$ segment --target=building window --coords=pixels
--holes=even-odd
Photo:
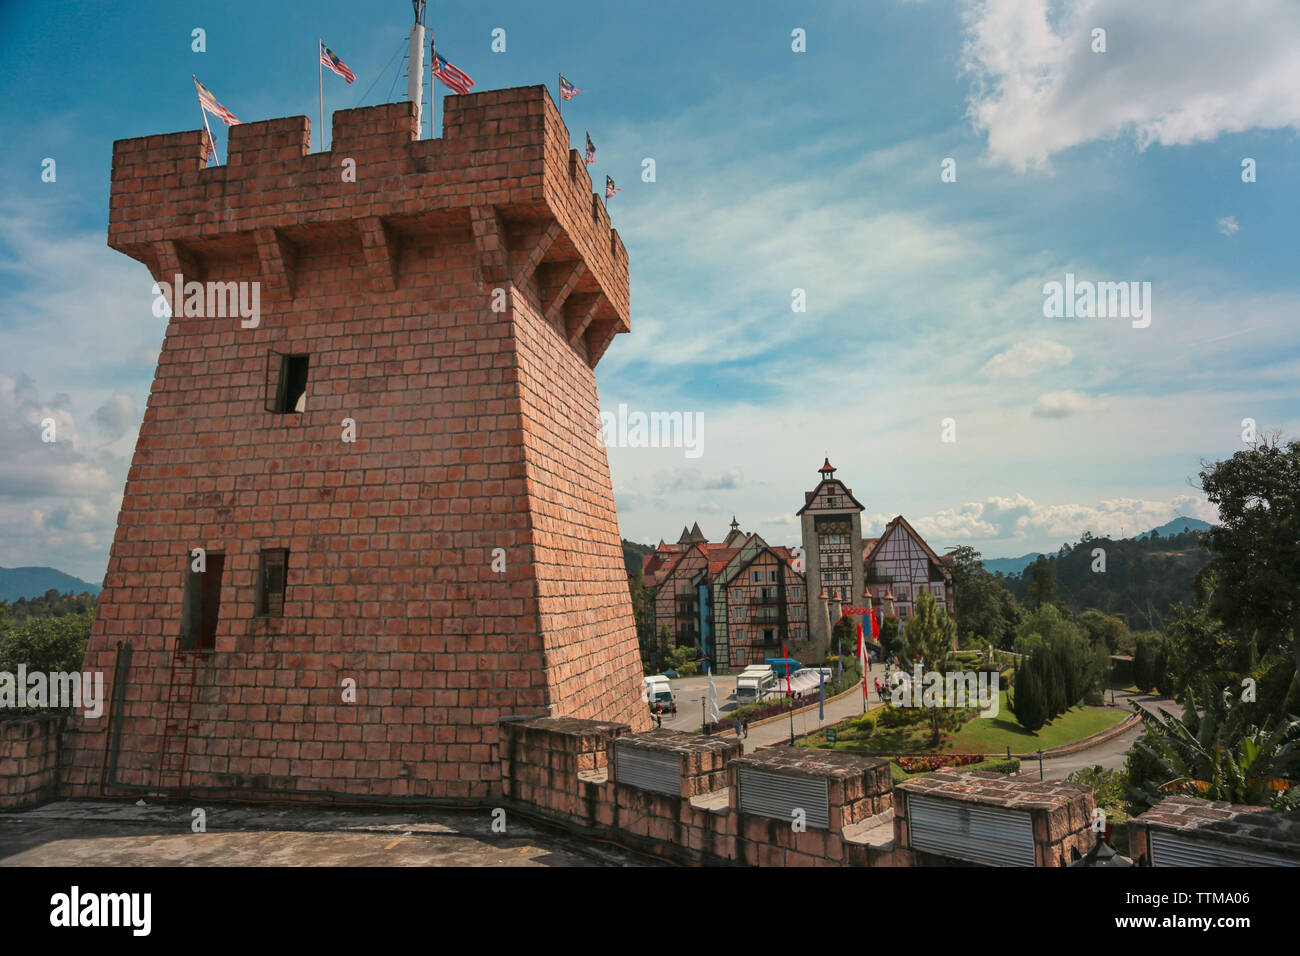
[[[180,636],[180,649],[185,650],[210,650],[214,648],[219,611],[222,575],[224,568],[224,554],[220,552],[206,552],[204,556],[204,571],[194,571],[192,557],[187,567],[182,612]]]
[[[751,572],[751,583],[760,583],[762,580],[762,571],[759,569],[753,569]]]
[[[288,549],[263,549],[261,553],[258,595],[256,611],[257,616],[282,617],[287,575]]]
[[[775,629],[769,628],[763,629],[763,641],[768,644],[775,643],[776,639],[776,633]]]
[[[829,507],[833,508],[837,508],[840,504],[840,500],[838,496],[828,496],[827,502]]]
[[[305,411],[305,393],[308,377],[309,355],[292,355],[282,354],[273,402],[272,411],[278,414],[293,414]]]
[[[769,583],[775,583],[777,580],[777,571],[774,569],[768,571],[768,579]]]

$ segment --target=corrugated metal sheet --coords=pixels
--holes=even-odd
[[[763,771],[748,767],[739,767],[739,805],[743,812],[775,818],[793,823],[795,809],[803,809],[807,826],[811,828],[827,829],[829,825],[829,805],[827,781],[822,779]]]
[[[614,776],[616,782],[646,790],[676,795],[681,794],[681,767],[679,757],[670,753],[661,753],[623,745],[616,742]]]
[[[1035,858],[1031,815],[1027,811],[993,808],[961,802],[909,794],[907,801],[909,844],[913,849],[976,863],[1005,866],[1035,866]]]
[[[1295,867],[1300,866],[1300,859],[1260,853],[1197,839],[1180,834],[1169,833],[1153,829],[1149,831],[1153,866],[1210,867],[1235,866],[1268,866]]]

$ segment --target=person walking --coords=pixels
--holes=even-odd
[[[749,723],[748,717],[742,718],[742,724],[743,738],[747,739],[748,735],[748,731]]]
[[[742,725],[740,719],[736,719],[734,722],[735,735],[739,738],[742,736]]]

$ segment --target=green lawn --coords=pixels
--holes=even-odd
[[[1006,703],[1006,690],[1000,692],[1000,708],[997,717],[972,719],[956,732],[946,733],[938,747],[931,747],[928,724],[890,730],[879,728],[871,737],[860,737],[851,731],[841,730],[839,740],[832,749],[854,752],[879,753],[904,752],[946,752],[1004,754],[1009,745],[1013,754],[1030,753],[1040,749],[1046,750],[1083,739],[1117,724],[1129,716],[1126,710],[1102,710],[1084,707],[1073,708],[1032,735],[1019,726]],[[808,738],[808,745],[826,747],[824,733]],[[845,728],[850,721],[836,727]]]
[[[1085,707],[1073,708],[1042,728],[1035,734],[1028,733],[1017,723],[1006,702],[1006,691],[1002,690],[999,714],[993,718],[977,718],[968,722],[956,733],[948,736],[943,749],[956,752],[985,753],[1004,753],[1009,745],[1013,754],[1028,753],[1041,749],[1045,750],[1075,742],[1107,729],[1123,721],[1130,714],[1126,709],[1103,710]]]

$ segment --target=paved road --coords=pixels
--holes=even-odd
[[[710,682],[706,678],[684,678],[671,682],[679,704],[677,716],[664,719],[663,728],[690,732],[700,729],[702,713],[706,710]],[[864,712],[861,693],[855,693],[828,704],[825,709],[825,720],[818,721],[818,709],[814,707],[795,713],[794,726],[796,735],[812,732],[824,726],[829,726]],[[789,742],[791,722],[787,719],[752,728],[745,742],[745,752],[750,752],[762,745]],[[736,677],[716,677],[720,713],[724,722],[736,706],[734,695]],[[871,678],[884,679],[884,664],[874,664],[871,669]],[[872,688],[869,709],[881,706]]]
[[[1123,770],[1128,752],[1144,730],[1139,724],[1120,735],[1089,749],[1066,756],[1043,761],[1043,780],[1062,780],[1075,770],[1096,765],[1113,770]],[[1175,716],[1181,716],[1183,708],[1171,699],[1148,694],[1138,694],[1116,691],[1114,697],[1116,704],[1123,706],[1127,709],[1129,702],[1135,702],[1148,711],[1155,712],[1161,709]],[[1039,763],[1035,760],[1022,760],[1021,774],[1037,776]]]
[[[1042,777],[1046,780],[1064,779],[1075,770],[1096,765],[1120,771],[1124,766],[1128,752],[1143,730],[1139,724],[1115,738],[1084,751],[1042,762]],[[663,728],[691,732],[700,728],[709,686],[707,677],[678,679],[672,682],[678,705],[678,715],[664,719]],[[853,694],[827,705],[824,720],[819,721],[817,707],[794,714],[795,735],[812,732],[864,712],[861,694]],[[752,728],[745,742],[745,752],[751,752],[761,746],[790,742],[791,733],[790,720],[783,720]],[[1152,711],[1160,708],[1178,717],[1182,709],[1171,699],[1153,695],[1115,691],[1115,704],[1126,707],[1131,700]],[[735,677],[715,677],[721,715],[724,721],[736,705],[734,698]],[[1037,760],[1022,760],[1022,774],[1037,776],[1039,769]],[[868,685],[876,676],[884,681],[884,666],[876,663],[871,669]],[[875,709],[881,705],[872,688],[868,709]]]

